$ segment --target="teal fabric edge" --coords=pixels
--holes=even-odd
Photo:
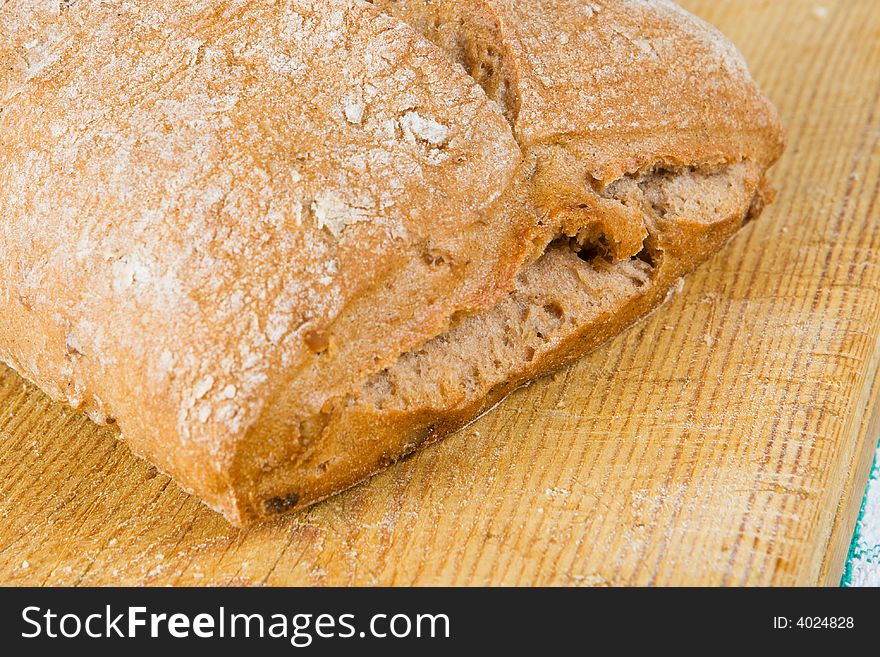
[[[840,585],[842,587],[852,587],[852,568],[854,560],[858,553],[864,516],[868,499],[866,489],[860,509],[853,536],[847,556],[845,568]],[[871,472],[869,477],[868,486],[873,481],[880,477],[880,452],[875,454]]]

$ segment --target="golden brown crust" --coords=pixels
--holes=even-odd
[[[0,213],[16,219],[0,228],[7,267],[4,274],[3,357],[54,396],[97,413],[115,416],[132,446],[218,506],[228,492],[228,465],[240,436],[254,423],[281,377],[308,369],[314,356],[306,336],[326,330],[353,303],[369,303],[358,322],[384,331],[383,340],[364,333],[330,347],[339,353],[338,368],[321,367],[326,384],[340,386],[361,367],[395,358],[395,349],[433,337],[453,313],[484,306],[503,291],[524,224],[490,207],[517,169],[520,154],[503,118],[472,81],[407,28],[365,4],[353,2],[181,3],[166,1],[146,3],[79,3],[62,44],[50,43],[19,90],[3,107]],[[389,308],[375,298],[394,283],[399,303]],[[443,254],[449,265],[437,268],[424,259],[426,250]],[[301,405],[310,410],[308,376],[300,376]]]
[[[538,5],[510,0],[374,0],[373,4],[413,25],[485,84],[488,93],[505,106],[519,142],[525,149],[554,144],[574,149],[582,172],[604,185],[627,174],[661,163],[671,166],[710,165],[746,159],[769,164],[780,156],[779,123],[775,108],[762,96],[738,50],[716,29],[667,0],[544,0]]]
[[[782,150],[779,123],[734,49],[713,30],[667,2],[559,0],[539,4],[488,0],[456,2],[328,0],[102,3],[79,1],[60,14],[56,3],[10,0],[0,7],[0,52],[20,63],[0,75],[0,259],[0,357],[52,395],[101,418],[115,416],[129,444],[234,522],[243,523],[313,502],[357,482],[415,447],[450,432],[514,387],[600,343],[660,303],[675,280],[712,254],[762,202],[764,173]],[[494,364],[480,363],[473,335],[500,340]]]
[[[273,454],[266,449],[267,434],[244,441],[234,470],[240,479],[240,507],[246,519],[259,518],[308,505],[356,483],[425,444],[435,441],[463,426],[518,387],[584,354],[641,318],[665,300],[680,279],[721,248],[743,224],[760,213],[765,193],[762,166],[740,163],[710,171],[654,171],[620,180],[609,192],[613,203],[638,208],[652,228],[644,250],[635,258],[616,261],[600,253],[588,258],[571,250],[568,239],[556,240],[537,261],[520,271],[514,291],[489,310],[460,317],[450,329],[369,378],[357,393],[334,399],[304,435],[306,444],[295,451]],[[263,458],[258,469],[250,446],[255,446]]]

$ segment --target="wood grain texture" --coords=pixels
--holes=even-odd
[[[244,530],[235,529],[134,456],[110,432],[52,402],[7,370],[0,371],[0,584],[581,584],[813,584],[838,582],[880,423],[880,204],[880,4],[874,0],[728,0],[692,0],[683,4],[722,28],[740,46],[789,127],[790,148],[772,177],[780,192],[777,204],[688,282],[683,293],[647,320],[567,370],[519,392],[468,429],[386,471],[367,484],[292,517]]]

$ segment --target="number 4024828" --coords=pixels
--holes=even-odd
[[[782,616],[778,616],[773,619],[774,629],[852,629],[854,626],[854,618],[841,616],[839,617],[830,617],[812,616],[800,617],[796,620]]]

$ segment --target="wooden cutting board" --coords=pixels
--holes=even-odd
[[[880,426],[880,204],[880,3],[875,0],[690,0],[686,6],[721,27],[745,52],[759,81],[778,105],[790,132],[790,148],[773,177],[781,195],[765,216],[694,277],[668,306],[575,366],[519,392],[470,428],[383,473],[370,482],[297,516],[238,531],[130,453],[111,433],[53,403],[12,373],[0,367],[0,584],[505,584],[510,585],[563,584],[837,584]]]

